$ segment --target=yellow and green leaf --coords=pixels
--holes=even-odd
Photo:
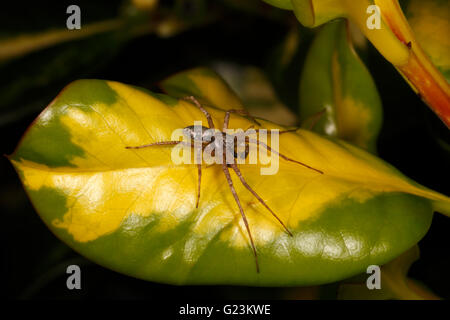
[[[450,86],[443,75],[425,53],[413,32],[397,0],[290,0],[292,9],[297,18],[304,26],[313,28],[338,18],[345,18],[352,21],[387,60],[395,66],[411,86],[441,119],[450,128]],[[368,28],[368,22],[376,13],[367,9],[375,4],[379,10],[380,28]],[[284,0],[271,0],[267,2],[285,9],[291,9]],[[443,36],[446,37],[446,30],[440,30]]]
[[[200,67],[180,72],[160,82],[161,89],[169,95],[174,97],[181,98],[188,96],[194,96],[201,102],[224,110],[237,109],[243,109],[242,103],[234,92],[230,88],[228,84],[215,72],[212,69],[204,67]]]
[[[323,175],[293,163],[280,162],[278,174],[271,176],[260,175],[260,165],[239,165],[246,180],[287,225],[294,234],[291,238],[263,206],[232,176],[254,237],[260,264],[260,273],[256,272],[248,237],[237,207],[219,165],[204,166],[199,209],[195,208],[197,192],[197,165],[174,165],[171,160],[171,149],[164,147],[129,149],[124,148],[171,139],[172,132],[201,120],[206,123],[202,113],[191,103],[116,82],[99,80],[79,80],[67,86],[32,124],[10,157],[36,210],[53,233],[78,252],[99,264],[122,273],[146,280],[176,284],[231,284],[265,286],[293,286],[329,283],[362,273],[371,264],[382,265],[396,257],[419,241],[428,231],[435,208],[450,214],[450,199],[415,183],[378,158],[352,145],[304,130],[282,135],[280,139],[280,152],[323,171]],[[246,128],[255,123],[246,118],[232,115],[230,128]],[[221,127],[225,111],[216,107],[207,107],[217,127]],[[263,128],[282,128],[270,122],[260,120]]]
[[[318,118],[317,123],[313,126],[313,130],[322,134],[336,137],[354,144],[376,154],[376,140],[381,128],[382,118],[382,112],[381,101],[374,82],[369,72],[357,55],[352,45],[346,22],[341,20],[324,26],[318,34],[309,51],[306,59],[301,77],[299,95],[301,119],[309,119],[313,122]],[[306,127],[311,124],[305,123]]]
[[[409,0],[405,14],[418,41],[430,58],[433,63],[442,73],[448,82],[450,82],[450,39],[449,35],[450,31],[450,2],[447,0],[429,0],[425,1],[419,0]]]

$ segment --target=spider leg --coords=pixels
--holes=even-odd
[[[180,141],[163,141],[161,142],[157,142],[145,145],[137,146],[127,146],[124,148],[129,149],[138,149],[153,146],[159,146],[176,145],[181,143],[182,144],[193,147],[192,145],[186,142]],[[201,182],[201,174],[202,176],[201,167],[201,163],[199,163],[198,165],[197,163],[198,173],[198,190],[196,204],[196,208],[198,208],[200,198]]]
[[[197,164],[198,172],[198,191],[196,204],[196,208],[198,208],[199,204],[200,197],[201,183],[201,179],[202,173],[201,164]]]
[[[282,221],[270,208],[260,196],[249,186],[243,177],[243,176],[235,162],[234,164],[231,164],[232,169],[233,169],[239,178],[241,182],[258,200],[266,209],[270,211],[270,212],[279,222],[290,236],[294,236],[293,235],[290,231],[285,225]]]
[[[239,208],[242,217],[246,228],[248,233],[252,248],[255,259],[257,273],[259,273],[259,267],[256,249],[248,223],[247,219],[245,215],[239,199],[234,187],[233,184],[227,165],[224,160],[222,164],[222,169],[225,175],[230,188],[234,198]]]
[[[249,142],[258,144],[261,146],[262,146],[267,149],[267,150],[276,154],[287,161],[293,162],[301,165],[307,168],[315,171],[321,174],[323,174],[323,171],[317,169],[307,165],[303,163],[296,160],[294,160],[272,149],[272,148],[265,144],[259,141],[260,140],[249,139]]]
[[[214,129],[215,127],[211,116],[209,113],[200,103],[194,96],[188,96],[183,98],[184,100],[188,100],[194,103],[201,111],[205,116],[208,122],[209,127],[210,129]]]
[[[260,122],[257,121],[256,118],[251,115],[248,111],[239,109],[233,109],[228,111],[235,113],[246,116],[249,118],[258,125],[261,126]]]
[[[311,121],[310,125],[306,128],[309,130],[312,130],[314,127],[319,121],[324,114],[325,114],[326,110],[327,109],[323,109],[316,113],[315,113],[305,120],[304,123],[308,121],[309,120]]]
[[[224,123],[222,129],[222,131],[224,131],[228,128],[230,113],[231,112],[227,111],[224,118]]]
[[[282,134],[291,132],[295,132],[299,129],[292,129],[288,130],[278,131],[278,134]],[[255,129],[256,133],[258,133],[262,130],[260,129]],[[270,130],[266,130],[267,133],[271,134],[273,132]]]
[[[180,143],[183,143],[184,145],[183,141],[160,141],[162,142],[157,142],[149,144],[138,146],[127,146],[124,148],[129,149],[137,149],[144,148],[152,146],[156,146],[171,145],[176,145]]]
[[[199,204],[201,189],[201,184],[202,168],[202,164],[197,159],[198,179],[198,188],[196,204],[196,208],[198,208]],[[197,149],[196,152],[195,156],[198,157],[199,155],[199,151],[203,153],[204,147],[203,145],[202,148]]]
[[[223,131],[224,130],[228,128],[229,118],[231,113],[234,113],[246,116],[252,119],[257,125],[261,126],[261,124],[252,116],[251,116],[249,112],[245,110],[231,109],[232,110],[227,110],[225,115]]]

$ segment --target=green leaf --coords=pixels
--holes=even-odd
[[[330,283],[364,272],[370,264],[382,265],[396,257],[419,241],[427,231],[431,223],[433,208],[438,207],[449,213],[450,202],[448,198],[415,183],[375,156],[342,141],[328,139],[306,130],[281,135],[279,151],[324,172],[320,174],[295,163],[280,161],[278,174],[261,176],[261,165],[239,164],[245,179],[274,211],[293,233],[292,238],[265,208],[232,176],[252,232],[260,263],[260,273],[256,272],[254,259],[245,227],[219,164],[203,167],[200,204],[196,210],[197,186],[197,165],[176,165],[172,162],[170,148],[156,147],[133,149],[124,148],[170,139],[173,130],[191,125],[196,121],[206,122],[202,113],[194,104],[112,81],[80,80],[68,85],[32,124],[10,158],[36,210],[53,233],[71,247],[94,262],[121,273],[147,280],[175,284],[231,284],[261,286],[292,286]],[[255,123],[246,117],[232,115],[230,128],[247,128]],[[205,107],[211,114],[216,127],[221,128],[226,111],[213,107]],[[267,121],[259,120],[262,128],[283,128]],[[212,79],[213,89],[218,84]]]
[[[298,107],[298,98],[299,75],[302,69],[306,55],[307,49],[312,41],[315,33],[311,30],[298,25],[292,25],[289,29],[285,36],[280,41],[270,52],[266,65],[265,70],[280,100],[285,104],[294,110]]]
[[[357,55],[350,40],[349,31],[346,22],[342,20],[325,25],[317,35],[308,53],[301,77],[300,88],[300,115],[301,119],[311,118],[314,123],[314,115],[322,112],[317,123],[313,126],[313,130],[322,134],[337,137],[354,144],[376,154],[376,140],[380,131],[382,122],[382,112],[381,101],[374,82],[369,72]]]

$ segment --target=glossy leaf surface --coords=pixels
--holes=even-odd
[[[376,154],[376,139],[381,128],[382,114],[381,101],[374,82],[369,72],[357,55],[352,46],[345,21],[338,21],[324,26],[318,34],[309,51],[302,73],[299,93],[300,99],[300,115],[302,119],[311,118],[314,114],[323,113],[312,129],[317,132],[342,139]]]
[[[333,141],[302,129],[280,137],[280,152],[324,171],[322,175],[293,163],[281,161],[277,175],[261,176],[259,165],[240,165],[244,177],[293,232],[293,237],[288,236],[274,219],[239,182],[235,175],[233,180],[249,221],[259,256],[261,272],[257,274],[245,228],[220,166],[204,166],[200,204],[196,210],[197,171],[195,165],[173,165],[170,148],[124,149],[133,146],[171,139],[172,131],[205,120],[201,112],[191,103],[119,83],[99,80],[79,80],[66,87],[34,122],[10,157],[36,210],[47,225],[60,239],[91,260],[106,267],[135,277],[153,281],[178,284],[223,284],[288,286],[329,283],[363,272],[369,264],[385,264],[418,242],[428,230],[434,207],[449,213],[449,199],[409,180],[383,161],[362,150],[340,141]],[[246,128],[255,123],[234,114],[230,123],[231,128]],[[221,127],[225,111],[208,106],[216,127]],[[279,128],[272,123],[260,120],[264,128]]]

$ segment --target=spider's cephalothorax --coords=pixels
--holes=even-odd
[[[203,144],[208,144],[213,141],[214,141],[215,136],[214,135],[214,131],[209,128],[203,126],[199,126],[191,125],[192,126],[188,126],[183,129],[183,134],[192,141],[198,141],[202,143]]]
[[[289,158],[256,139],[245,137],[244,144],[244,153],[238,153],[237,139],[237,135],[232,135],[225,133],[228,128],[230,115],[233,113],[244,115],[252,118],[255,123],[260,124],[244,110],[227,110],[225,116],[222,131],[216,131],[211,116],[205,108],[192,96],[184,98],[195,104],[205,116],[208,122],[209,127],[191,125],[184,128],[182,133],[194,143],[189,145],[194,148],[197,144],[199,149],[197,152],[201,152],[212,143],[219,146],[218,150],[222,150],[222,160],[221,165],[232,194],[238,206],[249,237],[255,260],[257,272],[259,273],[259,267],[256,249],[246,216],[234,187],[229,171],[231,167],[242,183],[273,216],[290,236],[293,235],[281,220],[268,206],[265,202],[247,183],[243,177],[236,161],[237,158],[243,159],[247,158],[249,151],[249,144],[253,143],[267,150],[276,154],[285,160],[299,164],[318,173],[323,174],[323,172],[298,161]],[[162,141],[140,146],[128,146],[127,149],[138,149],[153,146],[160,146],[177,145],[184,141]],[[197,163],[198,173],[198,188],[196,206],[198,208],[200,197],[201,176],[202,170],[201,163]],[[227,155],[233,159],[232,163],[227,163]],[[280,131],[279,134],[295,131],[296,130],[288,130],[286,131]]]
[[[245,140],[240,140],[238,134],[231,134],[201,126],[191,125],[183,128],[183,135],[193,143],[197,142],[205,149],[212,144],[214,144],[211,155],[215,157],[216,150],[220,150],[224,149],[225,154],[228,155],[228,159],[232,158],[237,159],[245,159],[248,157],[250,150],[249,143],[249,139],[246,135]],[[226,164],[230,167],[229,163]]]

